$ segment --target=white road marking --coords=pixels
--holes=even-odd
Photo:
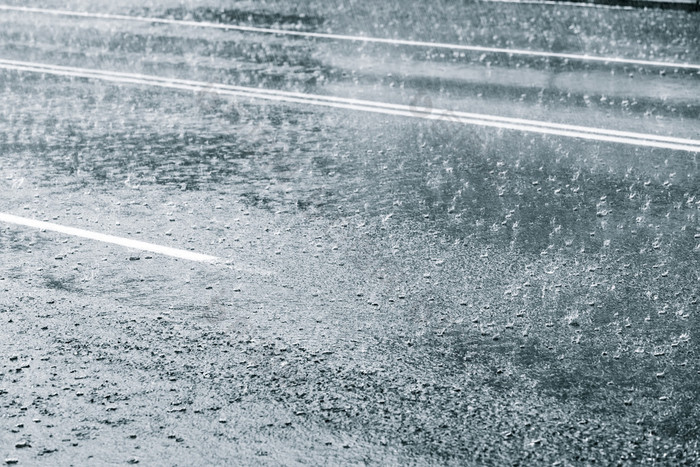
[[[104,71],[6,60],[0,59],[0,68],[73,77],[96,79],[113,82],[146,85],[199,92],[206,92],[255,99],[259,99],[363,111],[409,117],[469,124],[603,141],[696,152],[700,151],[700,140],[696,140],[585,127],[522,119],[401,105],[353,99],[253,88],[187,80],[164,78],[156,76]]]
[[[0,69],[6,64],[9,69],[16,65],[18,70],[56,74],[74,77],[93,77],[97,79],[107,79],[111,77],[121,77],[137,84],[159,85],[151,81],[167,84],[179,84],[196,88],[183,88],[189,90],[216,93],[220,91],[230,91],[259,94],[264,94],[309,100],[336,102],[345,104],[386,108],[420,114],[432,114],[443,115],[447,121],[453,121],[459,117],[471,119],[479,119],[549,128],[632,138],[692,145],[698,144],[698,140],[679,138],[667,136],[595,128],[573,125],[498,116],[416,106],[386,103],[366,100],[319,95],[213,83],[171,78],[164,78],[159,76],[61,66],[31,62],[26,62],[0,59]]]
[[[479,0],[479,3],[505,3],[512,4],[535,5],[560,6],[589,8],[600,9],[631,10],[635,10],[636,8],[630,6],[616,5],[611,5],[583,2],[569,2],[563,1],[541,0]]]
[[[700,140],[578,126],[531,120],[412,106],[336,97],[245,87],[130,73],[115,72],[0,59],[0,69],[57,75],[62,76],[95,79],[111,82],[143,85],[248,98],[362,111],[430,120],[451,122],[537,133],[640,146],[695,152],[700,152]]]
[[[477,0],[481,3],[506,3],[513,4],[536,5],[576,7],[600,9],[633,10],[643,11],[643,9],[648,7],[651,5],[639,5],[635,7],[631,6],[602,4],[598,3],[591,3],[584,1],[577,2],[565,1],[541,0]],[[654,3],[665,3],[669,5],[678,4],[682,5],[695,6],[695,3],[687,1],[683,2],[666,0],[665,2],[662,0],[658,0]]]
[[[191,261],[213,263],[218,262],[218,258],[214,256],[206,255],[193,252],[115,236],[103,234],[76,228],[50,223],[13,215],[6,213],[0,213],[0,222],[60,233],[71,236],[89,239],[100,242],[113,244],[136,250],[146,251],[162,255]]]
[[[0,5],[0,10],[73,17],[137,22],[230,30],[258,33],[323,39],[420,47],[499,54],[565,59],[570,60],[656,67],[700,70],[700,64],[682,63],[635,59],[619,57],[611,57],[527,50],[432,42],[325,33],[308,32],[225,24],[200,21],[180,20],[161,18],[86,12],[5,5]]]

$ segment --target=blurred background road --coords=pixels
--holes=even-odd
[[[695,465],[700,461],[698,312],[700,251],[700,12],[493,2],[349,1],[78,1],[7,2],[0,10],[0,191],[0,447],[0,461],[22,465],[364,464],[517,465]],[[131,248],[15,223],[9,215],[116,237]],[[160,247],[218,257],[217,261],[194,261],[162,254]],[[323,38],[314,34],[396,39],[399,43]],[[219,28],[216,24],[293,31],[299,35]],[[333,107],[318,104],[337,98],[369,101]],[[527,120],[526,131],[513,130],[509,119]],[[141,250],[135,240],[159,247]]]

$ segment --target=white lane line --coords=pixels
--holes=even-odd
[[[216,93],[227,91],[270,95],[288,98],[330,102],[367,107],[376,107],[414,113],[416,117],[426,114],[442,115],[445,121],[456,121],[460,118],[472,120],[487,120],[501,123],[553,129],[592,134],[680,144],[693,146],[699,144],[699,140],[615,130],[596,128],[523,119],[424,107],[378,102],[365,100],[264,89],[162,77],[151,75],[97,70],[21,61],[0,59],[0,68],[17,69],[17,70],[56,74],[74,77],[89,77],[110,80],[115,77],[123,78],[134,84],[160,85],[152,82],[163,83],[164,87],[187,86],[179,89]]]
[[[585,139],[590,140],[694,152],[700,152],[700,140],[689,139],[561,124],[547,122],[428,108],[300,93],[286,92],[194,81],[165,78],[156,76],[104,71],[0,59],[0,69],[101,80],[110,82],[143,85],[248,98],[362,111],[430,120],[450,122]]]
[[[616,57],[611,57],[527,50],[523,49],[514,49],[443,43],[349,35],[309,32],[216,23],[200,21],[180,20],[161,18],[86,12],[5,5],[0,5],[0,10],[73,17],[138,22],[218,29],[258,33],[335,40],[421,47],[499,54],[540,57],[545,58],[557,58],[570,60],[645,66],[696,70],[700,71],[700,64],[667,62]]]
[[[611,5],[583,2],[571,2],[563,1],[541,0],[478,0],[479,3],[503,3],[512,4],[535,5],[560,6],[573,7],[578,7],[600,9],[629,10],[635,10],[636,8],[630,6],[616,5]]]
[[[50,223],[13,215],[6,213],[0,213],[0,223],[4,223],[17,225],[49,231],[92,240],[100,242],[113,244],[136,250],[146,251],[162,255],[192,261],[213,263],[218,261],[217,257],[193,252],[120,237],[98,233],[81,229]]]
[[[504,3],[513,4],[536,5],[561,6],[572,7],[579,7],[599,9],[630,10],[634,10],[643,11],[643,8],[647,8],[652,5],[643,5],[641,0],[639,1],[637,6],[612,5],[596,3],[592,3],[584,1],[578,2],[544,0],[478,0],[479,3]],[[695,3],[687,1],[683,2],[679,1],[674,2],[669,0],[664,1],[662,0],[653,0],[648,3],[653,3],[656,5],[663,3],[670,5],[686,5],[691,7],[695,6]]]

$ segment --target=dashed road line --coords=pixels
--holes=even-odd
[[[27,218],[5,213],[0,213],[0,223],[10,224],[33,228],[47,231],[51,231],[71,236],[93,240],[99,242],[113,244],[132,249],[144,251],[175,258],[198,262],[215,263],[219,261],[218,257],[193,252],[130,239],[86,230]]]
[[[587,62],[669,68],[696,70],[700,71],[700,64],[680,63],[627,58],[528,50],[445,43],[351,35],[312,32],[227,24],[201,21],[181,20],[163,18],[63,10],[16,6],[10,5],[0,5],[0,10],[59,16],[136,22],[229,30],[266,34],[344,41],[372,43],[429,48],[449,49],[448,50],[537,57],[542,58],[554,58]]]
[[[413,106],[337,97],[229,85],[138,74],[59,66],[39,63],[0,59],[0,69],[70,77],[93,79],[124,84],[135,84],[190,91],[215,93],[220,95],[326,107],[449,122],[584,139],[598,141],[693,152],[700,152],[700,140],[579,126],[540,121]]]

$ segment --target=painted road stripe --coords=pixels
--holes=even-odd
[[[166,256],[192,261],[213,263],[218,261],[218,257],[196,253],[189,251],[134,240],[85,230],[31,219],[17,216],[6,213],[0,213],[0,222],[34,228],[92,240],[100,242],[113,244],[132,249],[150,252]]]
[[[261,94],[268,94],[293,98],[310,99],[355,105],[386,108],[403,111],[409,111],[416,114],[431,113],[445,116],[445,120],[452,121],[458,118],[491,120],[496,122],[550,128],[580,132],[641,139],[691,145],[698,144],[696,140],[675,137],[587,127],[523,119],[432,108],[379,102],[358,99],[327,96],[285,91],[220,84],[131,73],[108,71],[61,66],[31,62],[0,59],[0,69],[3,64],[16,66],[25,71],[44,72],[76,77],[94,77],[98,79],[107,79],[114,76],[126,78],[140,84],[151,84],[150,81],[157,81],[163,83],[175,83],[198,88],[186,90],[203,91],[217,94],[219,90]]]
[[[83,18],[125,21],[207,28],[289,36],[345,41],[372,43],[430,48],[436,48],[462,51],[562,59],[603,63],[698,70],[700,72],[700,64],[682,63],[600,56],[502,48],[432,42],[337,34],[309,32],[226,24],[200,21],[180,20],[161,18],[86,12],[5,5],[0,5],[0,10]]]
[[[547,122],[437,109],[317,95],[260,89],[186,80],[165,78],[156,76],[104,71],[0,59],[0,67],[9,70],[102,80],[115,83],[144,85],[238,97],[353,110],[438,121],[442,121],[577,138],[599,141],[694,152],[700,152],[700,140],[689,139],[561,124]]]
[[[643,0],[638,0],[635,6],[594,3],[583,1],[574,2],[570,1],[546,0],[478,0],[479,3],[505,3],[512,4],[537,5],[574,7],[600,9],[627,10],[634,10],[643,11],[643,9],[661,6],[666,6],[670,8],[681,6],[679,7],[692,9],[697,4],[693,1],[653,0],[649,0],[647,5]]]
[[[477,0],[481,3],[504,3],[511,4],[534,5],[561,6],[570,7],[575,7],[599,9],[630,10],[639,9],[630,6],[618,5],[613,5],[584,2],[585,1],[577,2],[573,2],[549,0]]]
[[[403,111],[409,111],[417,114],[432,113],[445,116],[445,120],[452,121],[458,118],[491,120],[491,121],[572,131],[666,142],[693,145],[698,144],[696,140],[675,137],[587,127],[575,125],[546,122],[524,119],[431,108],[426,107],[387,103],[357,99],[329,96],[238,86],[172,78],[164,78],[159,76],[61,66],[31,62],[0,59],[0,69],[4,65],[17,66],[17,70],[48,73],[74,77],[92,77],[98,79],[117,77],[125,78],[137,84],[149,84],[153,81],[168,84],[180,84],[198,88],[186,90],[203,91],[217,94],[219,90],[261,94],[267,94],[292,98],[309,99],[355,105],[386,108]]]

